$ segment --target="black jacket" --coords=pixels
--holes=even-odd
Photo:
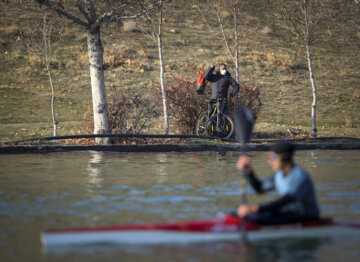
[[[211,82],[211,98],[209,99],[214,99],[223,98],[227,99],[228,90],[230,85],[234,88],[230,96],[232,97],[236,95],[236,94],[239,90],[239,85],[231,76],[231,74],[227,71],[225,75],[222,75],[218,70],[214,75],[213,72],[215,68],[211,67],[206,70],[206,71],[204,75],[204,78],[210,82]]]

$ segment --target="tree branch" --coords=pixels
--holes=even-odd
[[[40,62],[42,62],[42,59],[40,57],[32,47],[28,42],[27,44],[27,42],[23,35],[21,33],[20,38],[24,43],[30,50],[33,54],[39,61]]]
[[[155,8],[161,6],[161,5],[172,1],[170,0],[166,1],[162,1],[162,4],[158,2],[153,4],[149,7],[133,15],[115,16],[118,11],[125,8],[126,7],[132,5],[132,6],[136,6],[136,1],[132,1],[131,3],[119,4],[116,6],[110,11],[105,12],[97,19],[95,23],[91,25],[91,29],[94,29],[104,22],[113,22],[123,20],[135,19],[141,16],[142,16]]]
[[[38,3],[45,6],[49,9],[67,18],[80,25],[86,27],[84,28],[89,28],[89,24],[85,22],[79,18],[71,14],[60,8],[54,6],[47,0],[37,0]]]
[[[326,16],[322,18],[318,19],[317,23],[320,23],[325,21],[334,19],[343,13],[349,8],[350,8],[353,3],[358,4],[360,8],[360,0],[359,2],[355,2],[358,0],[349,0],[347,4],[342,8],[336,12],[328,16]]]
[[[91,21],[91,18],[89,13],[88,10],[86,10],[85,4],[87,4],[83,1],[85,0],[79,0],[76,5],[80,11],[85,17],[88,21]]]
[[[146,28],[141,24],[137,24],[138,27],[143,34],[152,41],[153,41],[153,43],[157,44],[156,38],[154,34],[155,33],[151,34],[147,31],[152,31],[147,28]],[[152,30],[156,31],[156,28],[154,28],[153,23],[153,21],[149,18],[151,17],[146,17],[148,18],[144,20],[150,21],[151,26],[153,27]]]
[[[213,30],[208,21],[204,15],[203,12],[199,6],[199,4],[197,1],[196,7],[200,14],[201,18],[207,26],[209,28],[210,32],[213,32]]]
[[[90,14],[94,22],[97,18],[96,11],[94,1],[92,0],[90,0]]]
[[[229,46],[227,37],[226,36],[224,29],[223,22],[221,17],[221,13],[220,8],[216,7],[216,13],[218,20],[218,22],[220,27],[224,42],[225,42],[226,48],[230,56],[233,60],[234,62],[235,60],[235,58],[232,53]]]

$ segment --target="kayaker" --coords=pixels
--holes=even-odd
[[[320,215],[313,182],[308,173],[294,163],[293,159],[294,147],[289,141],[281,141],[273,145],[269,154],[268,162],[274,172],[272,176],[263,181],[258,179],[250,165],[250,161],[249,157],[245,155],[241,155],[237,162],[237,167],[240,171],[244,168],[249,182],[256,192],[261,194],[270,191],[275,190],[278,195],[278,199],[258,205],[241,205],[237,210],[237,215],[241,218],[260,224],[274,224],[290,222],[296,222],[312,220],[318,220]]]

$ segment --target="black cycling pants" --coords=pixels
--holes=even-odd
[[[220,113],[227,114],[228,114],[228,104],[226,100],[222,100],[224,101],[219,105],[219,109]],[[213,112],[214,105],[217,103],[217,100],[213,99],[212,98],[209,102],[209,112]]]
[[[245,215],[245,220],[261,225],[273,225],[285,223],[292,223],[308,221],[318,220],[318,218],[310,217],[306,217],[293,212],[276,212],[268,211],[266,212],[261,212],[250,214],[246,216]],[[232,209],[226,212],[228,215],[237,216],[237,212],[236,214],[237,209]]]

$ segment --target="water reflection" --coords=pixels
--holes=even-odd
[[[156,178],[157,176],[157,182],[161,184],[161,183],[165,183],[168,179],[167,164],[168,157],[167,154],[161,153],[162,154],[157,154],[156,159],[158,161],[157,168],[157,173]]]
[[[284,238],[275,240],[261,241],[249,246],[246,250],[244,257],[246,259],[240,259],[235,261],[311,261],[316,260],[317,254],[322,246],[330,244],[331,239],[323,238],[310,238],[288,239]]]
[[[105,174],[104,161],[105,163],[105,153],[103,152],[91,151],[91,157],[89,160],[87,167],[88,182],[89,188],[88,186],[89,191],[93,191],[95,189],[93,188],[97,188],[101,187],[101,183],[103,182]]]
[[[183,245],[156,245],[152,246],[140,245],[133,246],[131,245],[123,246],[113,245],[101,246],[66,247],[44,250],[49,255],[55,255],[65,260],[70,255],[70,257],[78,256],[82,258],[89,257],[95,254],[104,258],[111,260],[117,258],[127,259],[131,261],[143,260],[146,256],[146,261],[220,261],[231,261],[235,262],[256,261],[315,261],[322,247],[326,246],[331,244],[331,240],[324,238],[296,239],[285,239],[262,241],[255,242],[248,245],[244,245],[240,242],[216,242],[199,244]]]
[[[316,151],[310,151],[309,154],[310,152],[311,160],[310,165],[312,169],[314,169],[318,168],[317,161],[318,163],[318,156]]]
[[[220,162],[225,162],[227,161],[226,154],[227,156],[227,152],[225,151],[218,151],[220,152],[216,152],[216,160]]]

